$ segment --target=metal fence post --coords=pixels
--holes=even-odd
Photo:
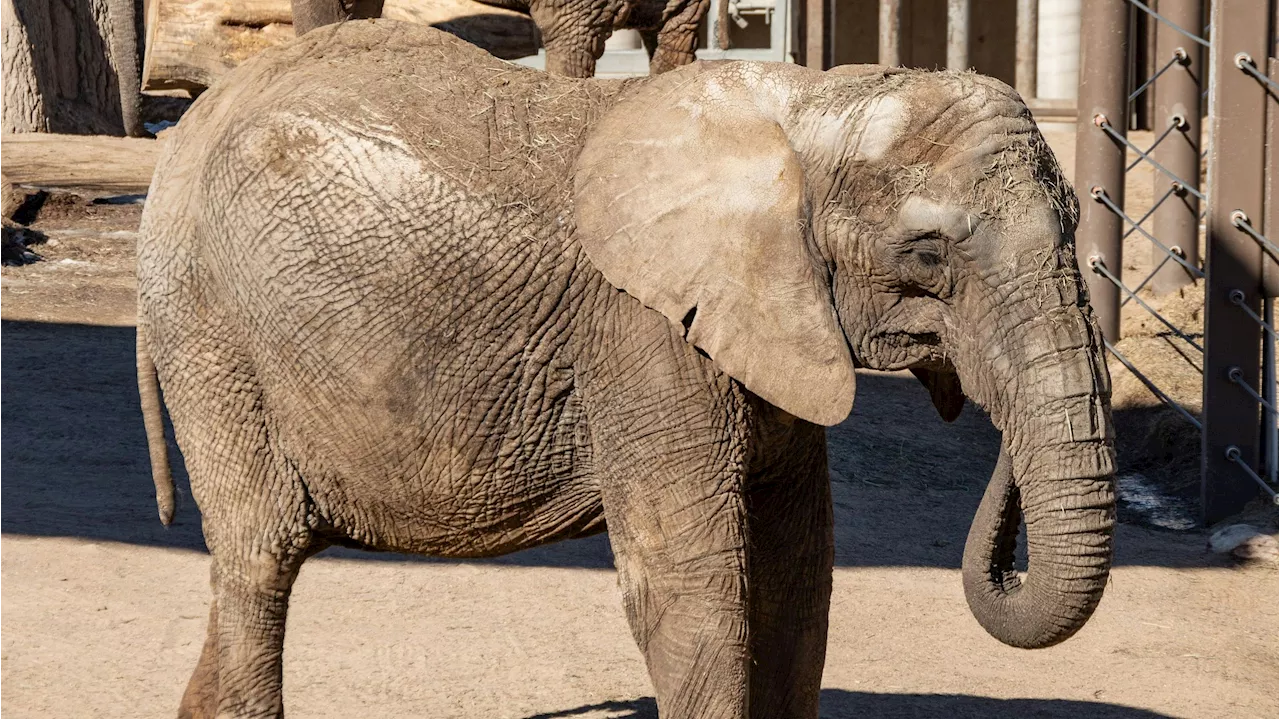
[[[890,66],[897,66],[902,64],[900,32],[901,28],[902,8],[900,0],[879,0],[879,20],[878,31],[879,43],[878,60],[880,64]]]
[[[1208,273],[1205,297],[1205,342],[1202,468],[1202,507],[1204,523],[1211,524],[1233,514],[1259,491],[1259,481],[1249,475],[1259,467],[1260,417],[1265,410],[1255,398],[1258,394],[1262,331],[1257,319],[1260,309],[1263,248],[1243,227],[1262,228],[1264,212],[1264,123],[1267,92],[1257,79],[1241,68],[1252,60],[1266,73],[1270,16],[1275,6],[1270,2],[1218,2],[1213,3],[1213,56],[1210,109],[1213,124],[1208,184],[1212,188],[1207,219],[1206,254]]]
[[[1018,0],[1016,11],[1015,77],[1016,89],[1026,103],[1037,97],[1037,61],[1038,45],[1037,41],[1039,0]]]
[[[1193,190],[1200,190],[1201,83],[1205,77],[1201,47],[1163,22],[1152,22],[1156,36],[1156,68],[1165,68],[1154,86],[1154,115],[1152,127],[1158,138],[1165,134],[1152,153],[1156,161],[1180,178]],[[1161,198],[1172,188],[1173,192],[1153,213],[1153,233],[1195,267],[1199,265],[1199,200],[1182,182],[1172,182],[1163,173],[1155,173],[1154,198]],[[1193,282],[1194,278],[1183,266],[1170,260],[1161,248],[1152,247],[1153,265],[1160,268],[1150,282],[1157,295],[1170,292]],[[1203,16],[1202,0],[1163,0],[1159,6],[1160,13],[1171,22],[1198,35]]]
[[[1119,207],[1124,205],[1124,175],[1126,152],[1125,146],[1102,130],[1106,124],[1123,137],[1127,127],[1126,65],[1129,35],[1129,6],[1125,0],[1083,0],[1081,7],[1080,79],[1079,85],[1075,182],[1081,201],[1081,216],[1076,235],[1078,261],[1087,282],[1092,305],[1106,339],[1114,343],[1120,336],[1119,288],[1105,277],[1091,270],[1095,263],[1101,263],[1118,277],[1122,270],[1121,219],[1097,198],[1103,194]]]
[[[970,0],[947,0],[947,31],[946,64],[948,70],[964,70],[969,68],[970,10]]]
[[[1266,137],[1263,235],[1270,238],[1280,238],[1280,183],[1280,106],[1275,95],[1266,101]],[[1275,484],[1280,479],[1280,437],[1277,433],[1277,416],[1263,411],[1261,444],[1263,455],[1263,477]],[[1280,258],[1269,259],[1264,255],[1262,272],[1263,317],[1275,326],[1276,297],[1280,292]],[[1277,406],[1277,338],[1263,333],[1263,364],[1262,369],[1263,397],[1273,406]],[[1268,65],[1268,76],[1274,84],[1280,77],[1277,58],[1272,57]]]
[[[828,23],[827,19],[828,7],[826,0],[804,0],[805,26],[805,42],[804,63],[806,67],[822,70],[827,69],[828,49]],[[725,3],[729,0],[720,0]]]

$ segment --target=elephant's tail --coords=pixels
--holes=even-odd
[[[168,448],[164,430],[159,382],[156,368],[147,348],[145,333],[145,324],[140,316],[137,328],[136,359],[139,392],[159,515],[162,524],[167,526],[172,523],[175,505],[175,488],[168,457]]]

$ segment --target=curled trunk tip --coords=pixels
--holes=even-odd
[[[1020,484],[1015,481],[1012,459],[1002,442],[1001,454],[972,524],[965,547],[962,574],[966,599],[976,619],[993,637],[1010,646],[1022,648],[1045,648],[1069,639],[1086,623],[1100,600],[1106,584],[1111,558],[1111,537],[1114,521],[1113,497],[1095,506],[1083,502],[1081,506],[1057,510],[1028,529],[1028,568],[1025,578],[1019,577],[1013,563],[1023,506],[1033,506],[1045,478],[1029,478]],[[1095,478],[1090,478],[1086,485],[1093,486]]]

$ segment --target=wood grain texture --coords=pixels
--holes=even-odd
[[[127,116],[122,115],[122,96],[136,99],[136,64],[132,59],[133,40],[127,18],[119,16],[122,7],[107,0],[4,0],[0,5],[0,52],[4,71],[0,132],[49,132],[123,135],[137,132],[136,101],[129,104]]]
[[[146,192],[162,146],[161,140],[100,136],[64,135],[45,133],[23,133],[0,135],[0,143],[3,147],[4,177],[10,183],[45,188],[58,188],[95,194],[126,194]]]
[[[198,93],[213,83],[217,78],[259,51],[294,39],[290,0],[148,0],[146,10],[146,47],[142,84],[145,91],[186,90]],[[537,53],[541,37],[531,19],[525,14],[468,0],[387,0],[383,9],[383,18],[434,26],[451,33],[507,60]]]

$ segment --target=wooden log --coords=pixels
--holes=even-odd
[[[7,175],[0,171],[0,218],[7,221],[12,219],[13,215],[21,205],[24,198],[23,194],[16,189]]]
[[[162,144],[160,140],[103,136],[22,133],[0,135],[4,156],[4,179],[12,184],[38,188],[68,190],[87,195],[141,194],[147,192]]]
[[[513,59],[536,54],[541,46],[541,36],[536,26],[528,15],[515,11],[483,4],[472,0],[386,0],[381,14],[385,18],[428,25],[451,33],[503,59]]]
[[[265,49],[294,39],[290,0],[146,0],[146,46],[142,82],[144,91],[185,90],[196,94],[249,57]],[[536,27],[527,15],[469,0],[385,0],[382,17],[439,27],[508,60],[536,53],[541,41]]]
[[[221,0],[148,0],[146,7],[146,39],[142,83],[144,91],[186,90],[197,93],[244,60],[262,50],[293,38],[289,0],[237,0],[234,6]]]

